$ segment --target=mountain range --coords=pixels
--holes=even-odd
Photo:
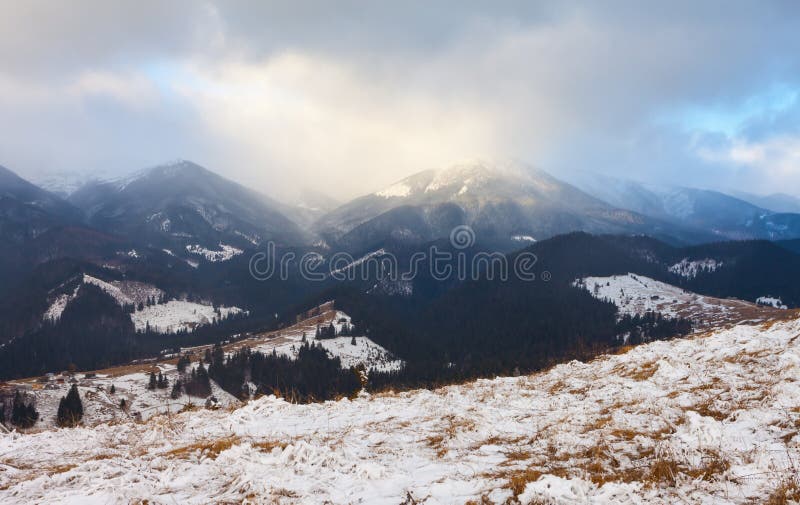
[[[629,180],[624,180],[590,172],[573,172],[566,175],[572,184],[608,203],[677,225],[709,234],[716,240],[735,240],[758,239],[778,240],[794,238],[800,236],[800,214],[788,212],[779,212],[760,207],[742,199],[716,191],[668,185],[656,186]]]
[[[3,283],[0,289],[0,367],[10,376],[33,375],[79,363],[82,368],[122,363],[179,348],[275,329],[292,322],[290,317],[335,299],[378,344],[410,363],[405,380],[410,385],[425,385],[444,376],[507,372],[519,365],[543,367],[553,358],[572,357],[582,345],[606,345],[619,331],[614,305],[575,287],[572,282],[584,277],[636,274],[700,294],[791,307],[800,306],[800,292],[794,280],[800,273],[795,214],[773,212],[721,193],[687,188],[655,188],[621,180],[575,186],[539,170],[516,164],[471,163],[417,173],[380,190],[338,206],[317,195],[297,205],[278,202],[187,160],[143,170],[125,179],[90,183],[63,199],[3,170],[0,180],[0,228],[8,238],[0,249]],[[482,251],[500,251],[513,264],[521,254],[533,255],[541,282],[501,281],[488,275],[489,264],[476,277],[441,280],[425,267],[412,281],[380,278],[372,260],[393,254],[404,267],[415,254],[435,246],[450,252],[464,252],[470,265]],[[271,240],[280,254],[311,255],[330,271],[319,279],[308,278],[297,264],[264,282],[251,274],[250,260]],[[474,242],[464,248],[449,241],[452,229],[463,224],[472,227]],[[332,263],[337,252],[351,253],[347,265]],[[660,331],[669,332],[687,323],[670,319]],[[332,276],[334,268],[355,276],[342,282]],[[442,371],[442,363],[459,362],[458,369]],[[449,267],[459,267],[453,254]]]
[[[390,242],[417,244],[448,237],[454,226],[470,225],[479,241],[506,250],[517,249],[530,242],[573,231],[607,234],[646,234],[677,245],[724,240],[760,239],[787,240],[800,238],[800,214],[773,211],[721,192],[683,187],[654,186],[591,173],[567,174],[567,183],[543,171],[517,163],[470,162],[436,170],[424,170],[377,191],[340,205],[322,194],[305,192],[291,203],[280,202],[220,176],[192,162],[179,160],[112,181],[90,181],[64,198],[33,185],[7,169],[0,167],[0,230],[7,239],[0,245],[6,270],[18,268],[19,264],[73,255],[110,258],[120,252],[158,250],[180,257],[223,255],[223,246],[241,251],[256,248],[271,240],[284,247],[321,247],[360,253]],[[93,237],[80,245],[95,244],[86,251],[70,243],[69,235]],[[784,197],[782,209],[791,208],[790,197]],[[46,245],[40,237],[52,234]]]

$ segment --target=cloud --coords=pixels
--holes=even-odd
[[[698,155],[707,161],[733,167],[732,173],[736,174],[736,169],[745,173],[747,181],[751,190],[757,189],[763,192],[792,192],[791,188],[800,188],[800,135],[781,135],[760,141],[752,141],[741,138],[733,139],[723,145],[716,148],[698,148]]]
[[[510,2],[496,7],[483,2],[341,3],[211,2],[142,2],[121,4],[86,0],[59,4],[36,0],[10,5],[0,23],[0,115],[15,125],[0,138],[1,162],[25,175],[59,170],[120,173],[176,157],[189,158],[274,195],[302,184],[345,198],[371,190],[415,171],[474,157],[516,157],[555,173],[578,168],[662,182],[745,188],[758,181],[767,192],[793,181],[796,90],[800,89],[800,39],[796,37],[800,8],[794,2],[675,2],[644,6],[638,2]]]

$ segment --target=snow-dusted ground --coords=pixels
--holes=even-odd
[[[529,235],[511,235],[511,240],[519,242],[532,242],[530,243],[537,242],[535,238]]]
[[[648,311],[659,312],[666,316],[673,317],[677,316],[693,320],[698,328],[704,328],[746,321],[761,321],[775,317],[780,317],[778,312],[774,309],[735,299],[722,299],[701,295],[643,276],[629,273],[625,275],[618,275],[607,277],[589,277],[575,281],[575,285],[583,287],[597,298],[607,300],[617,305],[621,314],[642,314]]]
[[[787,306],[783,304],[782,299],[768,296],[763,296],[756,299],[756,303],[760,305],[764,305],[769,306],[780,309],[787,309]]]
[[[364,365],[367,370],[389,371],[402,369],[403,362],[394,358],[390,352],[367,337],[363,336],[355,337],[356,345],[352,344],[353,337],[345,336],[329,339],[315,340],[316,324],[312,322],[306,324],[300,323],[282,331],[274,337],[252,347],[256,350],[270,354],[274,349],[277,354],[295,359],[302,345],[303,333],[308,342],[319,343],[332,357],[340,357],[342,368],[348,368],[359,365]],[[332,321],[337,332],[341,332],[342,326],[352,324],[349,316],[343,312],[337,311],[321,325],[326,326]]]
[[[724,263],[711,258],[708,258],[700,260],[689,260],[688,258],[684,258],[679,262],[669,267],[669,271],[680,276],[691,279],[696,277],[699,273],[704,272],[708,273],[713,272],[724,265]]]
[[[236,248],[232,246],[220,243],[219,246],[219,250],[211,250],[199,245],[187,245],[186,249],[189,253],[202,256],[209,262],[222,262],[227,261],[238,255],[242,254],[243,250]]]
[[[330,275],[333,276],[343,273],[352,268],[360,265],[372,259],[386,254],[386,250],[382,248],[375,251],[370,252],[359,258],[343,266],[336,264],[330,265],[333,266],[339,267],[330,271]]]
[[[406,184],[402,183],[397,183],[382,190],[375,193],[375,195],[386,198],[399,197],[401,198],[409,196],[412,192],[411,187]]]
[[[131,314],[131,318],[137,330],[143,330],[149,325],[152,330],[163,333],[171,333],[184,329],[191,331],[198,326],[209,324],[216,318],[224,318],[232,314],[241,314],[246,312],[237,307],[219,307],[218,314],[210,304],[176,300],[172,300],[165,303],[148,306]],[[82,283],[76,287],[72,293],[62,293],[53,297],[48,308],[43,315],[44,320],[58,320],[68,303],[77,296],[82,284],[91,284],[99,287],[113,298],[120,305],[138,305],[152,299],[158,301],[164,295],[163,291],[150,284],[134,281],[106,281],[84,274],[82,278]]]
[[[162,333],[173,333],[183,329],[191,331],[198,326],[209,324],[216,318],[224,318],[232,314],[240,314],[245,311],[237,307],[218,307],[219,313],[215,312],[213,306],[199,303],[179,300],[171,300],[166,303],[148,306],[131,314],[131,318],[137,330],[144,330],[149,323],[150,329]]]
[[[72,293],[64,293],[56,295],[51,301],[49,306],[41,318],[45,321],[56,321],[61,318],[63,312],[70,301],[76,297],[79,289],[79,286],[74,289]]]
[[[148,299],[158,300],[165,293],[151,284],[135,281],[105,281],[89,275],[84,274],[81,279],[81,283],[70,293],[62,293],[57,295],[51,300],[50,305],[43,315],[43,319],[58,320],[69,302],[77,296],[82,284],[91,284],[100,288],[109,295],[120,305],[146,303]]]
[[[171,388],[178,375],[176,367],[168,363],[160,363],[151,367],[146,365],[115,369],[123,373],[98,373],[96,377],[86,378],[84,373],[74,374],[84,406],[84,423],[90,426],[106,422],[116,422],[129,420],[138,417],[145,420],[157,414],[180,411],[187,404],[204,405],[205,399],[183,395],[176,399],[170,399]],[[37,410],[40,416],[33,430],[53,429],[56,425],[56,416],[59,400],[66,395],[71,386],[70,382],[60,383],[53,381],[46,384],[28,382],[33,384],[35,389],[31,392],[35,397]],[[165,389],[148,390],[149,376],[149,369],[160,370],[168,379],[169,387]],[[222,407],[240,404],[238,400],[223,390],[212,381],[212,395],[216,397]],[[124,398],[127,405],[126,410],[120,409],[120,402]],[[113,384],[115,388],[115,393],[109,392]]]
[[[157,300],[164,294],[163,291],[150,284],[134,281],[115,281],[107,282],[97,278],[84,274],[82,282],[98,286],[115,299],[119,305],[146,303],[149,298]]]
[[[89,428],[61,429],[29,435],[0,435],[0,502],[5,504],[50,503],[330,503],[398,504],[410,495],[419,504],[462,504],[470,500],[503,503],[514,496],[523,504],[701,503],[728,504],[763,503],[780,487],[790,488],[800,469],[800,320],[741,326],[684,339],[655,342],[587,363],[571,362],[531,376],[485,380],[433,390],[377,395],[311,405],[295,405],[267,396],[234,411],[196,411],[156,417],[145,423],[126,422]]]

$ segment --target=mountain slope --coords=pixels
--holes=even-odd
[[[59,245],[50,239],[81,223],[81,214],[79,210],[60,198],[23,179],[9,170],[0,166],[0,242],[0,296],[34,263],[40,260],[43,255],[53,254],[59,249]]]
[[[800,198],[782,193],[776,193],[768,195],[760,195],[744,192],[732,192],[733,195],[756,206],[775,212],[782,213],[800,213]]]
[[[361,197],[330,212],[315,223],[315,230],[328,240],[350,248],[365,246],[381,237],[407,238],[419,242],[448,236],[454,226],[468,223],[482,239],[510,242],[515,237],[547,238],[562,233],[579,230],[597,233],[649,233],[658,235],[681,234],[681,230],[633,212],[613,207],[541,171],[516,165],[501,165],[476,162],[443,169],[420,172],[375,193]]]
[[[800,237],[800,214],[776,212],[759,207],[741,199],[715,191],[684,187],[647,185],[635,181],[619,179],[591,172],[576,172],[566,175],[569,181],[588,193],[613,205],[662,220],[699,230],[704,230],[721,240],[766,239],[773,240]]]
[[[80,217],[80,211],[62,199],[25,180],[6,168],[0,166],[0,234],[3,238],[5,243],[10,242],[18,244],[37,237],[46,231],[56,226],[79,223]]]
[[[182,249],[189,244],[215,249],[223,242],[241,247],[251,247],[269,240],[294,243],[304,241],[304,235],[298,226],[278,211],[279,204],[258,193],[241,186],[189,161],[180,161],[152,168],[127,179],[111,182],[96,182],[77,191],[70,197],[70,201],[85,211],[89,222],[97,228],[140,240],[147,244]]]
[[[656,342],[583,363],[574,361],[528,376],[480,380],[437,389],[370,395],[303,406],[265,395],[237,409],[197,410],[153,418],[144,423],[122,422],[0,438],[0,453],[6,455],[0,476],[0,501],[11,504],[59,502],[108,502],[333,503],[518,503],[522,504],[707,503],[778,503],[782,492],[797,492],[797,429],[799,401],[800,326],[796,320],[760,326],[739,325],[702,336]],[[83,398],[87,410],[108,393],[99,392],[94,399]]]

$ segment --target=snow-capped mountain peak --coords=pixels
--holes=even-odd
[[[513,161],[499,161],[471,160],[436,169],[423,171],[396,182],[389,186],[374,193],[375,196],[386,198],[405,198],[429,194],[445,193],[455,196],[477,191],[484,187],[489,183],[507,180],[515,180],[524,184],[534,183],[530,173],[532,168]]]

